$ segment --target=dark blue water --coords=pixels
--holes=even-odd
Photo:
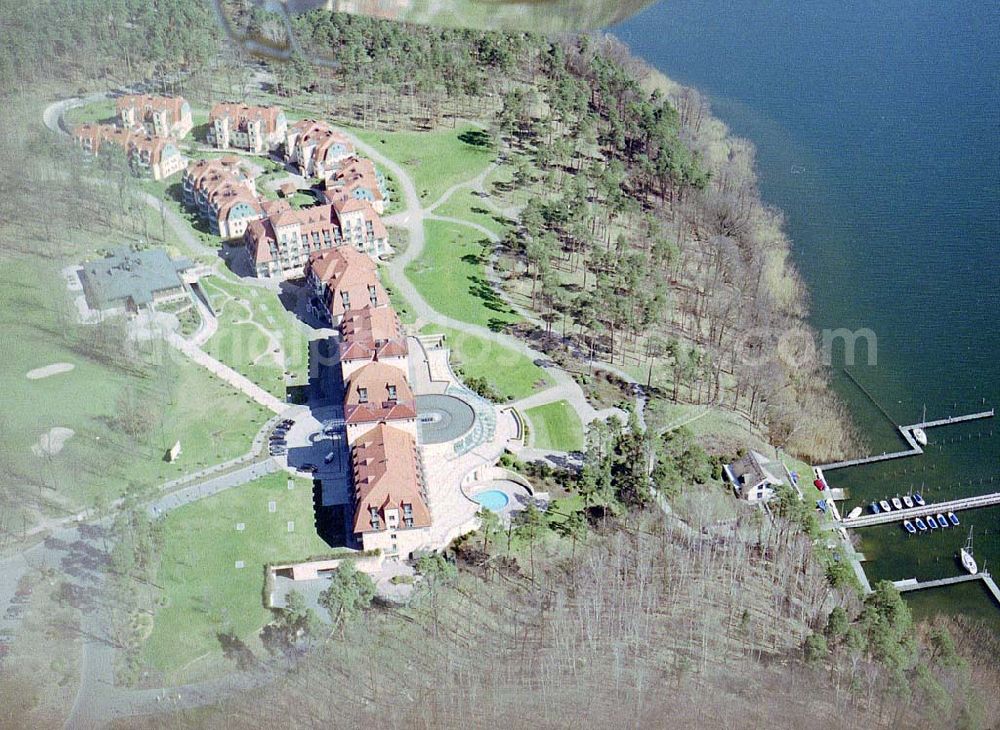
[[[808,286],[814,328],[870,328],[877,335],[877,363],[862,360],[849,369],[899,424],[918,422],[925,406],[930,419],[1000,405],[1000,4],[977,1],[882,0],[834,2],[809,0],[669,0],[613,29],[638,54],[673,78],[709,94],[715,112],[737,133],[756,142],[762,197],[785,212],[796,264]],[[921,488],[934,500],[1000,490],[1000,419],[930,431],[931,446],[926,455],[879,466],[832,472],[831,481],[850,490],[846,509],[868,500]],[[1000,574],[1000,508],[962,512],[963,528],[922,539],[907,539],[898,527],[872,528],[861,535],[871,578],[935,578],[960,573],[953,557],[969,525],[976,526],[976,557]],[[841,372],[844,361],[838,350],[830,375],[873,452],[902,448],[890,421]],[[912,602],[917,611],[960,610],[985,617],[1000,628],[1000,612],[975,584],[921,595]]]

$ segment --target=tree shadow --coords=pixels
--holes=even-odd
[[[463,142],[472,146],[483,148],[488,148],[491,144],[491,139],[489,134],[482,130],[467,130],[458,135],[458,139]]]
[[[219,632],[216,636],[222,650],[224,657],[234,662],[238,670],[243,671],[247,671],[253,668],[257,663],[257,658],[245,642],[230,631],[228,632]]]

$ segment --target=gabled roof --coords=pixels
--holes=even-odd
[[[783,480],[775,476],[772,470],[771,466],[779,466],[757,451],[751,450],[743,457],[729,466],[731,472],[741,486],[754,486],[764,483],[774,486],[784,484]]]
[[[345,421],[349,424],[358,423],[411,419],[416,417],[416,407],[414,397],[405,376],[400,369],[383,363],[373,362],[362,367],[351,375],[346,385],[344,404]],[[390,400],[389,388],[394,386],[396,393],[396,400]],[[362,393],[366,394],[368,402],[362,402]]]
[[[375,360],[384,357],[403,357],[409,353],[405,338],[401,334],[398,317],[394,309],[390,306],[376,307],[366,306],[360,309],[351,309],[344,313],[341,325],[340,361]]]
[[[405,529],[405,507],[409,505],[413,528],[428,527],[431,523],[430,512],[424,500],[422,478],[414,440],[410,434],[385,424],[380,424],[358,438],[352,449],[352,460],[356,502],[354,532],[360,533],[386,529],[385,511],[394,508],[399,511],[400,528]],[[372,509],[379,515],[379,525],[376,529],[370,522]]]
[[[221,102],[214,105],[210,113],[209,120],[214,123],[216,119],[228,118],[238,129],[245,130],[249,122],[258,120],[262,122],[263,131],[267,134],[272,134],[277,131],[278,121],[283,114],[283,110],[277,106],[262,107],[258,106],[251,106],[244,103],[234,102]]]
[[[183,108],[186,103],[185,98],[178,96],[157,96],[146,94],[120,96],[116,101],[116,111],[120,113],[124,109],[133,108],[142,113],[140,118],[145,119],[149,111],[167,111],[169,115],[168,122],[174,124],[180,120]]]

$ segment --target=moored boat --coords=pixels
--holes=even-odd
[[[903,526],[907,533],[912,534],[916,534],[916,529],[913,524],[910,520],[904,520]]]
[[[860,516],[862,512],[862,507],[858,506],[851,510],[851,511],[848,515],[848,519],[853,519]]]
[[[954,512],[948,512],[947,517],[950,522],[953,526],[959,526],[960,524],[959,518],[957,516]]]
[[[920,493],[914,493],[913,498],[914,502],[919,506],[925,506],[925,501]]]
[[[950,526],[948,521],[943,514],[939,513],[935,517],[940,528],[946,528]]]
[[[901,510],[903,507],[902,502],[899,497],[892,497],[892,506],[897,510]]]
[[[918,517],[914,521],[917,528],[921,531],[927,531],[927,525],[922,518]]]
[[[927,524],[932,530],[937,529],[938,525],[936,520],[933,515],[927,515],[926,520]]]
[[[902,500],[906,508],[913,508],[914,504],[912,497],[909,495],[903,495]]]
[[[869,505],[869,511],[873,514],[877,514],[881,512],[881,510],[877,502],[874,502]]]
[[[973,529],[970,527],[969,537],[966,546],[958,551],[962,565],[969,573],[974,575],[978,573],[978,566],[973,555]]]
[[[892,508],[889,503],[885,500],[880,500],[879,505],[883,512],[890,512]]]
[[[914,428],[912,431],[913,436],[917,443],[921,446],[927,446],[928,440],[925,431],[921,428]]]

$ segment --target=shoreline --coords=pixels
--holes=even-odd
[[[679,101],[693,101],[700,106],[703,114],[699,121],[700,129],[711,141],[705,161],[708,168],[714,173],[724,161],[738,158],[749,172],[754,191],[754,203],[767,213],[766,233],[776,245],[768,261],[766,273],[772,293],[777,293],[779,302],[802,329],[798,334],[808,333],[811,343],[818,342],[817,333],[808,317],[811,304],[808,290],[792,257],[792,242],[785,228],[783,211],[764,200],[759,187],[759,176],[756,163],[756,145],[753,140],[733,134],[726,123],[714,113],[709,96],[695,87],[677,82],[644,58],[636,54],[627,43],[609,32],[605,37],[625,49],[633,63],[639,84],[650,93],[659,91],[677,108]],[[854,415],[840,395],[833,389],[830,367],[820,366],[825,394],[835,405],[829,414],[844,435],[844,447],[827,453],[815,461],[827,461],[847,458],[866,451],[866,445]],[[807,461],[813,457],[798,454]],[[796,333],[787,332],[790,338]]]

